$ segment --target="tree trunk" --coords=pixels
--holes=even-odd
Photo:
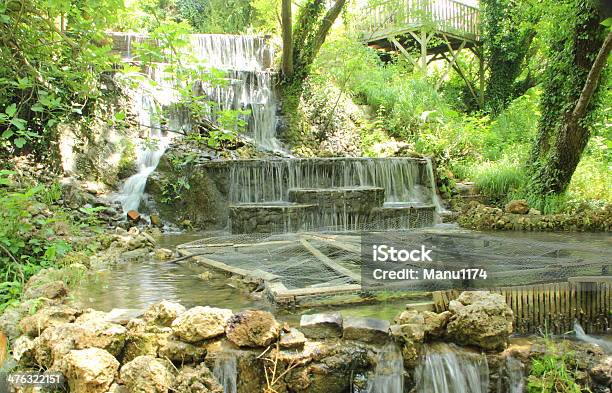
[[[588,115],[594,109],[593,98],[596,94],[600,78],[612,47],[612,33],[608,33],[604,41],[599,17],[596,12],[583,3],[578,3],[579,10],[573,26],[570,49],[560,39],[557,58],[553,59],[547,69],[541,108],[543,115],[540,121],[538,138],[534,146],[529,166],[532,172],[528,191],[540,197],[552,194],[560,194],[566,190],[590,137]]]
[[[290,79],[293,75],[293,49],[292,26],[291,4],[291,0],[282,0],[282,10],[281,15],[283,48],[282,51],[282,74],[284,79]]]

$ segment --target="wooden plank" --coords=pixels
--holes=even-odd
[[[293,296],[297,297],[301,296],[320,295],[325,295],[361,291],[362,288],[361,285],[355,284],[348,284],[344,285],[336,286],[324,288],[317,288],[315,289],[311,288],[289,289],[285,291],[279,293],[279,295],[284,296]]]
[[[300,242],[302,246],[318,259],[327,266],[338,273],[351,278],[361,284],[361,275],[350,270],[340,265],[332,260],[310,244],[306,239],[301,238]]]

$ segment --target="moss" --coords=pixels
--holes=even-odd
[[[136,161],[136,151],[134,143],[128,139],[124,139],[124,147],[121,153],[120,159],[118,165],[117,171],[117,175],[119,179],[123,179],[129,177],[137,172]]]

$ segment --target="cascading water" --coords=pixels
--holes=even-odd
[[[523,363],[519,359],[512,357],[507,357],[500,369],[497,390],[498,393],[523,393],[525,390],[525,379],[524,372],[525,372]]]
[[[264,38],[254,36],[216,35],[191,35],[192,52],[198,61],[202,61],[209,67],[222,70],[225,74],[225,83],[217,84],[201,83],[201,93],[215,103],[218,110],[242,110],[249,112],[242,116],[247,123],[247,134],[255,143],[264,148],[274,150],[279,149],[280,145],[276,139],[276,102],[273,90],[273,74],[271,70],[273,58],[273,51]],[[138,173],[126,180],[115,199],[121,202],[124,212],[138,210],[142,201],[148,177],[156,168],[170,141],[169,136],[162,130],[159,120],[159,109],[177,102],[179,98],[175,87],[163,70],[165,66],[161,64],[153,68],[146,70],[153,83],[142,82],[139,88],[131,92],[136,106],[132,109],[138,114],[140,126],[145,130],[151,143],[143,143],[138,146],[137,161]],[[127,61],[137,60],[132,45],[148,40],[146,35],[127,33],[111,33],[116,47],[120,49]],[[174,131],[187,130],[190,126],[186,117],[177,114],[171,116],[168,129]]]
[[[574,328],[576,339],[585,342],[598,345],[607,353],[612,353],[612,344],[610,342],[587,335],[582,327],[578,322],[579,321],[574,321]]]
[[[236,357],[229,354],[221,354],[223,355],[217,358],[216,357],[213,369],[213,373],[218,382],[222,385],[224,393],[237,393],[237,361]]]
[[[456,346],[447,344],[435,344],[426,348],[426,352],[423,360],[416,370],[415,380],[417,393],[487,393],[489,385],[489,370],[485,355],[465,351]]]
[[[404,384],[403,377],[404,370],[402,353],[396,343],[388,343],[377,354],[376,364],[373,375],[368,380],[367,387],[364,393],[402,393]]]
[[[232,166],[230,174],[230,201],[234,203],[253,203],[286,201],[290,189],[299,188],[329,188],[377,186],[385,189],[385,201],[391,203],[422,203],[431,204],[433,197],[429,180],[422,181],[422,167],[428,163],[408,158],[386,158],[382,159],[362,158],[340,159],[290,159],[261,161],[257,160],[238,162]]]

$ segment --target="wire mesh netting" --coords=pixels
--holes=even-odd
[[[389,244],[422,245],[432,249],[433,262],[415,262],[414,267],[421,268],[445,266],[459,268],[479,267],[488,270],[489,280],[478,285],[498,286],[503,285],[522,285],[565,280],[570,277],[582,275],[607,275],[612,260],[611,241],[605,237],[589,237],[589,241],[581,241],[579,237],[570,242],[567,238],[547,235],[486,234],[466,231],[445,229],[429,229],[379,232],[366,230],[340,233],[323,231],[286,234],[262,234],[214,235],[179,246],[182,250],[228,266],[254,272],[262,271],[272,275],[289,289],[306,288],[319,288],[360,283],[362,243],[367,245],[373,235]],[[466,284],[449,281],[448,286]],[[434,289],[422,286],[418,289]]]

